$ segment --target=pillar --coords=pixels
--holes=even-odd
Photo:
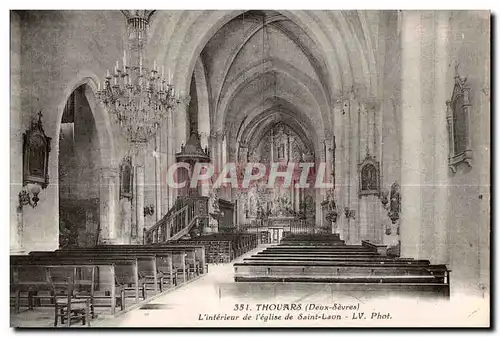
[[[449,96],[448,45],[449,16],[448,12],[430,11],[405,11],[401,13],[402,73],[402,110],[401,131],[402,143],[401,192],[401,215],[400,232],[402,257],[430,259],[432,263],[448,263],[447,250],[447,190],[448,186],[447,169],[447,140],[445,103]],[[430,76],[420,74],[432,74]]]
[[[10,94],[10,198],[10,254],[18,254],[24,251],[23,244],[23,217],[22,210],[18,209],[19,203],[18,195],[22,188],[23,178],[23,153],[22,134],[25,130],[23,123],[22,93],[21,76],[21,20],[17,12],[11,12],[11,34],[10,53],[11,57],[10,78],[11,89]]]
[[[11,210],[11,215],[10,238],[10,254],[22,254],[25,252],[23,242],[23,215],[22,210],[18,210],[16,205],[16,209],[13,213]]]
[[[420,160],[423,155],[423,144],[421,136],[423,113],[421,105],[421,68],[420,64],[422,28],[420,11],[401,11],[401,70],[402,74],[401,89],[402,107],[401,130],[402,161],[401,172],[401,220],[400,224],[401,256],[408,258],[419,258],[421,243],[421,223],[422,199],[420,186],[422,173]]]
[[[135,193],[135,203],[136,233],[134,233],[136,238],[136,243],[143,244],[144,226],[145,225],[144,212],[144,164],[140,163],[142,164],[135,166]]]
[[[159,133],[155,136],[155,155],[154,157],[155,167],[155,218],[157,223],[161,219],[163,214],[162,211],[162,189],[161,166],[161,154],[160,156],[161,150],[161,132],[157,132]]]
[[[449,86],[445,85],[451,77],[448,70],[449,50],[448,42],[449,34],[449,19],[450,15],[449,11],[441,10],[435,12],[436,20],[435,28],[436,34],[435,64],[436,68],[434,92],[435,97],[434,106],[436,117],[433,124],[435,127],[435,160],[436,164],[434,170],[435,183],[434,192],[435,196],[434,221],[434,236],[435,242],[432,253],[433,259],[433,263],[443,264],[449,262],[447,243],[447,213],[448,209],[446,206],[448,198],[448,165],[447,161],[448,147],[446,128],[445,111],[445,103],[449,98],[450,93]]]
[[[104,167],[100,171],[100,225],[101,231],[99,234],[99,242],[106,244],[116,243],[118,236],[117,220],[118,206],[119,181],[118,176],[118,168]]]
[[[176,148],[175,145],[175,137],[173,123],[174,122],[173,115],[173,111],[171,110],[168,115],[167,122],[167,133],[166,137],[167,147],[167,169],[176,162],[175,157]],[[168,212],[169,209],[173,207],[175,197],[174,195],[176,191],[171,187],[167,185],[167,191],[166,195],[167,199],[167,206],[164,212]]]

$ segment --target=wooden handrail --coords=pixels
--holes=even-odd
[[[144,243],[146,244],[164,242],[175,240],[179,238],[178,234],[184,231],[183,235],[187,234],[187,230],[189,230],[198,218],[203,217],[196,214],[195,209],[195,204],[194,200],[187,198],[179,198],[174,205],[161,220],[145,231],[144,238]]]

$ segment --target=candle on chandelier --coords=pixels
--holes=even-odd
[[[162,70],[161,77],[163,81],[164,78],[164,65],[162,65]]]
[[[168,70],[168,85],[172,84],[171,83],[171,78],[170,67]]]
[[[107,69],[106,77],[109,78],[110,76],[109,69]]]
[[[126,50],[124,50],[123,61],[123,65],[125,71],[126,65]]]

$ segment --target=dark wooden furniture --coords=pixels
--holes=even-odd
[[[88,298],[78,298],[74,291],[74,281],[73,277],[68,278],[64,284],[54,282],[53,278],[49,277],[49,283],[52,290],[52,295],[54,306],[54,326],[57,326],[60,318],[60,324],[66,324],[69,328],[72,320],[81,320],[83,325],[86,325],[90,327],[91,305],[91,300]]]

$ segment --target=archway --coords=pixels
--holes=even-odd
[[[59,142],[59,244],[61,248],[76,246],[81,247],[95,246],[99,241],[100,224],[100,171],[102,166],[96,124],[88,101],[85,95],[85,84],[75,89],[69,97],[65,106],[60,126]]]
[[[118,176],[113,134],[109,118],[102,106],[98,103],[94,94],[95,85],[91,75],[80,76],[69,84],[66,91],[67,99],[61,110],[57,141],[58,155],[59,197],[59,246],[88,246],[115,241],[120,233],[116,226],[118,218]]]

